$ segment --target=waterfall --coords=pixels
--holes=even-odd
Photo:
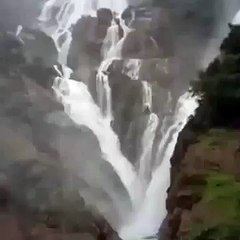
[[[149,82],[143,81],[142,80],[143,92],[143,109],[144,111],[147,107],[151,112],[152,108],[152,89],[151,84],[147,83]]]
[[[104,115],[109,119],[109,124],[113,118],[112,115],[112,100],[111,89],[109,85],[109,82],[108,75],[101,70],[99,70],[97,74],[96,81],[97,91],[98,103],[101,110]],[[111,61],[108,62],[106,62],[111,64]]]
[[[96,80],[98,100],[99,107],[109,120],[111,123],[112,117],[112,105],[111,100],[112,98],[111,93],[111,89],[109,85],[108,70],[108,69],[114,60],[119,59],[120,59],[120,55],[119,48],[117,48],[117,45],[119,41],[119,29],[117,25],[113,19],[111,27],[108,29],[107,34],[104,40],[102,50],[103,60],[98,70]]]
[[[155,113],[151,113],[148,118],[148,120],[145,131],[144,132],[142,137],[141,146],[142,151],[140,157],[138,164],[138,173],[140,178],[144,180],[145,184],[148,184],[151,178],[152,158],[153,145],[157,129],[159,123],[159,119],[157,115]],[[142,111],[144,111],[147,109],[152,112],[152,89],[151,84],[145,81],[142,81],[142,89],[143,101],[142,105],[143,107]],[[145,190],[146,186],[142,188]]]
[[[95,103],[85,84],[81,82],[77,82],[66,78],[61,79],[57,78],[54,83],[53,88],[59,98],[65,107],[65,111],[74,122],[79,125],[89,127],[96,136],[99,142],[100,147],[103,155],[103,158],[111,164],[117,173],[124,185],[127,189],[132,199],[134,199],[134,185],[136,180],[137,180],[135,171],[133,167],[129,161],[122,155],[118,138],[114,132],[109,124],[108,119],[103,116],[100,109]]]
[[[175,112],[171,118],[172,124],[169,124],[165,129],[165,133],[160,143],[162,146],[166,146],[166,148],[159,148],[157,155],[157,159],[161,160],[160,165],[156,169],[152,171],[152,179],[147,188],[146,195],[141,207],[133,216],[133,217],[120,231],[120,236],[124,239],[134,239],[141,238],[145,236],[152,236],[157,233],[161,224],[166,216],[167,212],[166,208],[165,203],[167,196],[167,190],[170,185],[170,159],[172,155],[177,141],[178,135],[182,130],[187,122],[189,118],[189,116],[193,115],[198,105],[196,99],[191,97],[190,93],[185,93],[179,98],[177,106]]]
[[[140,69],[141,69],[142,64],[142,60],[138,59],[127,59],[129,60],[125,60],[124,69],[124,73],[128,76],[133,80],[139,80]]]
[[[112,98],[111,93],[111,89],[109,84],[108,69],[115,60],[121,60],[122,58],[121,49],[122,51],[122,46],[123,42],[130,30],[120,21],[121,23],[119,27],[116,23],[114,19],[113,18],[112,23],[112,24],[108,29],[106,36],[103,43],[102,50],[103,60],[101,63],[97,73],[96,80],[98,103],[100,108],[105,115],[109,120],[110,123],[112,119],[113,121],[112,112],[112,104],[111,100]],[[120,26],[125,30],[124,32],[124,36],[121,40],[119,37],[119,28]]]
[[[160,122],[158,114],[153,112],[153,100],[152,87],[151,83],[144,81],[141,82],[143,99],[142,105],[143,111],[147,108],[151,112],[141,140],[141,155],[138,160],[137,168],[126,158],[122,152],[118,136],[113,130],[110,123],[113,119],[112,106],[111,85],[109,81],[109,68],[114,60],[124,60],[124,66],[123,73],[127,75],[131,80],[140,81],[140,72],[142,61],[141,59],[122,59],[121,51],[125,39],[131,30],[124,23],[122,19],[119,20],[120,24],[124,31],[124,35],[122,39],[119,38],[119,27],[114,18],[107,32],[102,48],[102,60],[97,71],[96,78],[97,104],[95,103],[87,85],[82,82],[78,82],[70,78],[72,72],[66,67],[67,57],[71,41],[71,26],[76,23],[81,16],[86,15],[96,16],[96,11],[98,8],[105,7],[120,14],[127,6],[126,0],[49,0],[45,4],[39,19],[40,23],[39,27],[46,33],[51,36],[54,40],[59,52],[59,62],[63,65],[64,75],[56,68],[61,76],[55,79],[53,88],[59,101],[63,104],[65,113],[78,125],[86,127],[91,130],[98,140],[103,159],[111,165],[123,184],[127,191],[132,205],[132,210],[129,217],[125,219],[121,219],[120,224],[117,228],[119,235],[125,240],[148,237],[156,234],[166,215],[166,210],[165,203],[167,195],[167,189],[170,183],[170,161],[177,139],[179,132],[182,130],[188,119],[194,112],[197,106],[195,99],[191,98],[187,93],[180,97],[174,111],[168,115],[164,115],[164,119],[160,128],[161,136],[157,152],[153,154],[153,147],[155,138],[158,133]],[[57,15],[53,18],[52,13],[55,7],[59,8]],[[167,108],[172,109],[171,101],[167,101]],[[156,155],[156,159],[153,159],[153,155]],[[112,198],[116,201],[116,196]],[[63,37],[64,41],[60,41]]]
[[[141,146],[142,148],[142,152],[139,161],[139,168],[138,173],[139,171],[139,176],[141,179],[145,179],[146,183],[147,184],[148,184],[151,178],[152,162],[152,149],[154,141],[155,136],[159,122],[159,118],[158,117],[155,113],[151,113],[148,120],[147,126],[145,130],[142,138],[142,142]]]
[[[41,13],[39,17],[40,24],[40,28],[54,39],[57,48],[59,52],[59,63],[66,65],[68,53],[72,39],[70,29],[77,21],[81,16],[86,15],[96,16],[96,10],[103,7],[107,8],[119,13],[126,8],[127,4],[126,1],[120,1],[116,4],[111,0],[105,1],[96,1],[56,0],[49,0],[45,4]],[[120,59],[120,53],[121,47],[116,47],[119,42],[119,29],[117,25],[113,19],[111,27],[108,30],[102,49],[104,59],[103,60],[98,70],[96,79],[97,83],[98,103],[102,111],[108,118],[110,123],[112,119],[111,94],[111,90],[109,83],[107,72],[108,68],[112,63],[116,59]],[[55,28],[50,25],[45,24],[50,21],[53,7],[60,7],[60,10],[56,17],[56,24]],[[59,41],[63,35],[65,37],[65,41],[59,46]]]
[[[152,179],[147,191],[144,206],[142,210],[144,215],[148,217],[145,219],[149,226],[149,234],[155,232],[159,229],[159,225],[161,224],[165,217],[167,212],[166,210],[165,203],[167,196],[167,190],[170,185],[170,158],[172,157],[179,133],[180,133],[186,124],[190,116],[192,116],[198,106],[196,99],[192,97],[190,93],[185,93],[179,98],[177,106],[173,116],[172,124],[168,128],[161,142],[163,142],[167,145],[165,151],[158,151],[157,155],[157,159],[160,159],[161,161],[160,165],[153,171],[152,175]]]

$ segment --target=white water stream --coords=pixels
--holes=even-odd
[[[146,194],[141,206],[137,211],[129,223],[128,221],[125,226],[121,229],[120,235],[125,239],[133,239],[140,238],[143,236],[151,236],[158,232],[160,226],[166,216],[167,212],[166,208],[167,190],[170,185],[170,166],[171,168],[170,159],[172,156],[177,140],[179,133],[183,129],[189,118],[189,116],[193,115],[198,105],[196,99],[192,98],[189,93],[186,93],[180,97],[176,108],[174,114],[168,117],[172,124],[167,123],[168,121],[164,121],[162,128],[164,134],[163,135],[157,154],[157,159],[159,162],[156,168],[152,170],[152,178],[147,188]],[[149,129],[150,134],[152,129]]]
[[[194,114],[197,105],[195,99],[192,99],[187,93],[180,97],[174,113],[166,117],[161,128],[162,132],[162,136],[156,156],[154,168],[152,164],[152,147],[159,123],[158,115],[151,113],[147,125],[142,138],[142,153],[138,165],[138,169],[135,168],[122,153],[118,137],[112,128],[110,123],[113,119],[111,90],[107,73],[109,67],[113,61],[121,59],[121,50],[124,39],[119,39],[119,30],[117,25],[113,22],[104,41],[102,52],[103,54],[103,60],[99,67],[96,79],[97,83],[98,105],[96,105],[87,87],[84,83],[71,80],[69,72],[63,76],[56,79],[54,83],[53,88],[65,108],[66,113],[76,124],[90,128],[97,138],[99,143],[104,160],[110,163],[127,190],[132,204],[132,213],[130,218],[126,218],[116,230],[124,240],[141,238],[155,235],[164,219],[166,215],[166,210],[165,203],[167,195],[167,189],[170,183],[170,159],[174,150],[178,135],[185,125],[190,115]],[[53,38],[59,51],[59,61],[67,71],[66,61],[71,41],[71,26],[76,23],[81,16],[86,15],[96,16],[96,10],[102,7],[106,7],[120,14],[127,6],[126,0],[116,0],[112,1],[102,0],[48,0],[44,6],[39,19],[41,21],[40,28]],[[152,99],[153,99],[151,86],[148,82],[143,82],[143,107],[152,110]],[[52,12],[54,7],[59,7],[60,10],[55,18],[55,24],[49,24]],[[139,70],[133,69],[134,75],[134,80],[138,80]],[[136,66],[140,66],[141,61],[137,59],[129,62],[137,62]],[[65,40],[61,45],[59,41],[62,36],[65,36]],[[127,26],[121,25],[125,31],[125,38],[127,33]]]

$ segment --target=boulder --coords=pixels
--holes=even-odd
[[[122,57],[125,58],[136,58],[140,59],[153,58],[157,58],[159,55],[159,49],[154,39],[153,39],[148,35],[140,30],[134,30],[128,34],[123,43],[122,52]]]
[[[41,65],[45,67],[52,67],[52,66],[57,64],[58,60],[58,51],[54,42],[52,38],[47,35],[43,32],[39,30],[27,29],[23,29],[19,36],[22,40],[24,43],[24,56],[28,64],[36,64]]]
[[[106,8],[101,8],[97,10],[97,14],[98,24],[100,25],[104,25],[109,27],[110,26],[113,19],[113,14],[111,10]]]

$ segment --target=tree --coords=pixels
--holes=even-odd
[[[201,97],[200,104],[200,108],[204,108],[209,114],[207,117],[209,121],[212,126],[220,126],[224,125],[233,126],[240,124],[240,112],[236,110],[240,107],[240,103],[240,34],[240,26],[231,26],[231,31],[229,35],[223,42],[220,49],[221,51],[221,57],[215,59],[204,72],[199,73],[199,81],[193,82],[193,93]]]

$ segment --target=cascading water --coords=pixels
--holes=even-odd
[[[120,236],[124,239],[133,239],[140,238],[143,236],[151,236],[155,233],[157,233],[161,224],[166,216],[167,212],[165,205],[165,203],[167,196],[167,190],[170,185],[170,159],[172,155],[177,141],[178,135],[182,129],[183,129],[189,118],[189,116],[193,115],[198,105],[196,99],[191,97],[190,93],[184,93],[179,99],[174,114],[168,117],[170,122],[165,121],[162,127],[164,133],[160,143],[160,146],[157,153],[157,160],[161,161],[155,169],[152,169],[152,177],[151,181],[148,186],[146,193],[145,198],[141,206],[130,221],[122,228],[120,232]]]
[[[98,103],[100,108],[105,115],[109,120],[111,123],[112,117],[112,104],[111,100],[112,98],[111,93],[111,89],[109,85],[108,70],[109,66],[110,67],[114,60],[119,60],[122,58],[121,51],[123,42],[125,38],[130,31],[124,24],[121,24],[122,29],[123,27],[124,35],[122,39],[120,39],[119,26],[116,24],[115,19],[112,19],[112,24],[108,29],[106,36],[103,42],[102,50],[103,60],[101,63],[97,73],[96,82],[97,87]]]
[[[151,158],[152,160],[152,149],[155,136],[156,132],[159,122],[158,116],[156,114],[152,113],[151,113],[148,120],[147,126],[144,132],[142,139],[142,152],[139,161],[139,167],[138,171],[139,175],[140,178],[145,180],[146,182],[146,184],[148,184],[151,178],[152,163]]]
[[[154,140],[159,122],[159,118],[158,117],[155,113],[151,113],[148,118],[148,120],[145,131],[144,132],[142,137],[141,148],[142,150],[138,164],[138,173],[140,178],[145,180],[143,183],[148,184],[151,178],[152,161],[152,151]],[[143,111],[147,111],[145,110],[148,109],[148,111],[152,111],[152,89],[151,84],[145,81],[142,81],[143,95]],[[146,186],[142,188],[144,189]]]
[[[143,91],[143,106],[144,110],[143,108],[144,111],[146,107],[147,108],[151,111],[152,109],[152,91],[151,84],[145,81],[142,81]]]
[[[98,106],[95,103],[87,87],[84,83],[71,80],[69,71],[64,75],[56,79],[53,86],[54,91],[64,106],[66,114],[78,125],[87,127],[94,133],[98,140],[102,154],[104,160],[110,163],[127,190],[132,204],[132,211],[129,218],[121,219],[120,224],[116,229],[121,237],[126,240],[131,239],[142,238],[155,235],[164,219],[166,215],[166,211],[165,202],[170,179],[170,161],[177,139],[179,133],[183,128],[187,121],[189,116],[193,114],[197,106],[196,101],[186,94],[180,97],[177,104],[174,112],[164,118],[161,129],[162,137],[159,143],[158,151],[155,154],[157,158],[153,161],[153,156],[152,152],[155,137],[158,131],[160,122],[158,116],[152,112],[152,87],[150,83],[142,81],[143,93],[143,109],[148,108],[150,113],[147,125],[142,137],[142,149],[140,158],[138,160],[137,168],[122,154],[118,136],[113,130],[110,123],[113,118],[111,89],[108,77],[108,70],[114,60],[122,60],[121,51],[124,40],[130,30],[120,21],[125,34],[121,40],[119,37],[119,27],[114,21],[108,30],[102,49],[103,56],[103,60],[97,72],[96,82]],[[39,19],[41,21],[40,28],[53,38],[59,51],[59,61],[63,66],[64,71],[68,70],[66,66],[66,61],[71,41],[71,27],[83,15],[89,15],[96,16],[96,9],[104,7],[116,12],[120,13],[128,6],[125,0],[112,1],[68,0],[49,0],[44,6]],[[139,73],[141,66],[142,59],[131,59],[126,61],[126,74],[133,80],[139,80]],[[54,17],[52,16],[53,8],[59,8],[58,14]],[[166,104],[170,107],[171,101]]]
[[[108,73],[108,69],[112,63],[114,59],[120,59],[120,54],[117,47],[116,46],[119,41],[119,33],[118,26],[112,20],[112,25],[108,30],[106,37],[103,44],[102,51],[102,55],[104,56],[104,60],[102,62],[98,70],[96,80],[97,89],[98,101],[99,106],[103,113],[108,117],[110,121],[112,120],[112,116],[111,89],[109,85]]]
[[[79,125],[89,127],[87,128],[91,129],[98,139],[103,156],[104,154],[104,159],[110,163],[113,167],[117,173],[130,194],[132,194],[133,190],[132,188],[134,185],[136,179],[136,175],[134,170],[130,163],[121,153],[118,138],[111,128],[107,118],[103,116],[100,110],[92,98],[88,90],[86,85],[80,82],[77,82],[68,78],[62,78],[61,81],[58,77],[55,81],[53,88],[57,94],[60,98],[65,108],[65,112],[71,117],[71,119]]]

